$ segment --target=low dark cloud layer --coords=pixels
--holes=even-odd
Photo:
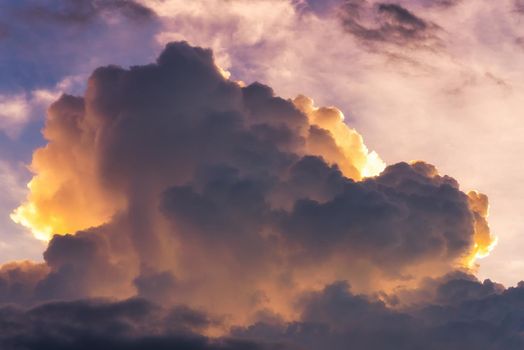
[[[462,302],[443,305],[430,304],[418,309],[400,311],[389,309],[383,302],[371,300],[365,296],[352,294],[346,282],[339,282],[328,286],[323,291],[310,294],[304,300],[304,310],[301,321],[288,324],[260,323],[235,331],[235,335],[252,339],[271,339],[298,344],[300,349],[346,349],[350,347],[375,350],[396,349],[478,349],[487,350],[520,349],[524,346],[524,338],[521,332],[521,325],[523,320],[524,290],[521,286],[496,293],[487,293],[481,298],[465,298]],[[487,285],[469,277],[449,280],[438,288],[446,288],[451,284],[460,285],[463,293],[473,295]]]
[[[92,349],[124,349],[128,350],[163,349],[220,350],[274,349],[277,347],[245,340],[225,339],[213,339],[197,334],[198,330],[207,325],[208,321],[202,313],[182,307],[165,309],[141,299],[131,299],[119,302],[113,302],[98,300],[85,300],[50,303],[26,310],[13,307],[4,307],[0,309],[0,345],[2,349],[11,350],[25,349],[29,350]]]
[[[33,20],[40,21],[50,21],[62,24],[77,25],[83,25],[97,20],[104,15],[115,15],[115,12],[121,14],[130,19],[140,21],[149,20],[154,18],[155,14],[152,10],[134,1],[115,0],[103,1],[83,1],[73,0],[71,1],[39,2],[35,2],[25,6],[17,12],[20,16]]]
[[[524,13],[524,1],[520,0],[515,0],[514,3],[514,7],[516,11],[520,13]]]
[[[470,275],[456,272],[434,282],[440,296],[447,295],[437,303],[430,302],[408,309],[401,310],[388,307],[383,301],[367,296],[353,293],[347,282],[335,282],[318,291],[304,293],[298,301],[301,312],[298,320],[289,323],[277,318],[266,318],[250,325],[233,328],[227,336],[217,337],[203,336],[201,332],[211,326],[220,326],[220,320],[214,320],[204,312],[181,306],[165,308],[142,299],[130,299],[117,302],[101,300],[83,300],[47,303],[30,309],[8,306],[0,308],[0,344],[3,349],[91,349],[95,347],[110,347],[114,349],[171,349],[175,348],[216,350],[265,349],[346,349],[350,347],[375,350],[398,349],[449,349],[514,350],[524,347],[524,338],[521,333],[524,311],[524,287],[492,290],[488,281],[482,283]],[[459,289],[464,298],[457,300],[454,296]]]
[[[406,8],[398,4],[392,3],[375,3],[364,0],[347,0],[341,7],[341,15],[343,23],[346,29],[357,38],[369,43],[388,43],[401,46],[410,47],[429,47],[438,44],[439,40],[438,35],[439,26],[418,16]]]

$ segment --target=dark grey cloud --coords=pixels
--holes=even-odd
[[[435,302],[439,304],[443,304],[447,305],[452,304],[458,304],[467,301],[478,300],[493,295],[502,293],[505,289],[501,284],[495,283],[488,279],[480,283],[474,276],[463,273],[453,273],[441,278],[438,282],[438,286],[436,289]]]
[[[402,46],[411,47],[430,47],[436,45],[439,41],[438,36],[439,26],[418,16],[406,8],[398,4],[392,3],[372,3],[365,0],[348,0],[343,5],[340,12],[344,27],[349,32],[359,39],[369,43],[389,43]]]
[[[405,8],[395,2],[382,3],[377,1],[363,0],[299,0],[293,2],[299,10],[311,11],[319,15],[333,15],[337,10],[344,9],[357,15],[361,9],[374,3],[376,3],[379,7],[382,5],[392,5],[401,8],[401,12],[408,11]],[[463,1],[461,0],[411,0],[409,3],[426,7],[445,8],[453,7]],[[416,17],[413,13],[409,13],[410,16]]]
[[[34,299],[34,291],[38,282],[44,278],[49,272],[48,267],[44,264],[35,264],[31,262],[15,262],[17,263],[4,264],[0,269],[0,300],[4,303],[26,303],[29,301]]]
[[[275,96],[270,87],[257,83],[244,87],[223,78],[216,67],[210,50],[192,47],[183,42],[169,44],[155,64],[126,69],[114,66],[98,68],[91,77],[85,97],[63,96],[51,106],[45,132],[50,139],[50,151],[74,172],[78,170],[79,178],[58,179],[57,205],[63,213],[81,204],[67,201],[86,197],[88,206],[74,209],[92,211],[111,202],[122,203],[109,223],[86,231],[52,238],[44,255],[49,274],[39,280],[29,301],[136,294],[164,302],[187,301],[199,290],[225,285],[244,292],[244,301],[256,309],[261,291],[253,280],[281,283],[274,271],[292,283],[301,271],[317,265],[329,270],[332,258],[343,262],[344,274],[365,277],[362,264],[389,279],[418,278],[409,271],[423,263],[444,274],[472,250],[477,215],[454,179],[438,175],[434,167],[422,162],[412,164],[402,163],[390,166],[379,176],[356,182],[346,177],[337,166],[318,156],[309,155],[307,146],[329,156],[339,151],[331,132],[309,122],[307,116],[290,101]],[[84,176],[85,163],[94,169],[91,180]],[[416,19],[400,11],[403,21],[418,23]]]
[[[419,0],[416,2],[420,3],[425,6],[432,7],[449,8],[457,5],[463,1],[464,0]]]
[[[500,293],[487,295],[481,298],[465,299],[461,302],[450,305],[429,305],[413,311],[403,311],[388,309],[384,303],[365,296],[353,294],[344,281],[327,286],[323,291],[310,294],[303,301],[304,310],[302,321],[285,324],[271,323],[258,323],[245,328],[238,328],[233,332],[238,336],[258,339],[263,338],[298,344],[302,349],[346,349],[350,347],[374,350],[399,349],[478,349],[487,350],[520,349],[524,344],[524,338],[521,332],[524,302],[524,290],[522,286],[508,289]],[[478,290],[485,287],[480,282],[471,280],[470,290]],[[454,279],[446,283],[455,283]]]
[[[35,291],[35,297],[40,300],[58,299],[59,300],[80,298],[90,296],[94,287],[104,285],[109,288],[122,281],[126,274],[124,269],[111,261],[113,252],[106,237],[99,234],[87,232],[78,232],[74,235],[55,236],[44,253],[45,263],[51,268],[51,272],[45,278],[38,282]]]
[[[14,307],[0,307],[0,346],[5,350],[88,349],[122,349],[131,350],[164,349],[218,350],[276,349],[275,345],[268,345],[251,341],[230,339],[211,339],[194,332],[202,323],[209,322],[202,313],[183,307],[177,307],[167,310],[141,299],[132,299],[119,302],[89,300],[49,303],[30,309],[22,309]]]
[[[221,324],[203,312],[179,305],[171,308],[164,308],[142,299],[131,299],[118,302],[91,299],[66,302],[52,302],[27,309],[11,306],[0,308],[0,344],[3,349],[89,349],[109,346],[113,349],[169,349],[176,348],[199,349],[305,349],[346,349],[350,347],[374,350],[399,349],[453,349],[474,348],[482,350],[510,350],[523,348],[524,340],[521,333],[524,311],[524,286],[479,294],[475,292],[489,287],[470,276],[460,273],[455,273],[445,277],[437,285],[437,289],[446,288],[453,284],[470,282],[459,289],[477,296],[439,304],[429,303],[413,309],[405,310],[391,309],[381,301],[368,296],[352,293],[347,282],[338,282],[328,285],[322,291],[304,293],[298,302],[302,311],[299,320],[291,322],[268,318],[248,326],[234,328],[229,335],[221,338],[210,338],[200,335],[200,331],[210,324]]]
[[[481,282],[473,275],[470,272],[457,270],[448,273],[437,278],[425,278],[416,288],[408,289],[398,288],[394,294],[379,294],[380,298],[388,305],[396,307],[402,304],[405,308],[416,309],[426,305],[455,306],[465,302],[478,300],[495,295],[501,294],[507,289],[502,285],[487,279]]]
[[[514,7],[515,11],[519,12],[520,13],[524,13],[524,1],[520,0],[514,0]]]

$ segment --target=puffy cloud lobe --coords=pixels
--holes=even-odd
[[[295,2],[298,9],[305,9],[310,10],[320,15],[333,14],[334,11],[344,7],[349,11],[353,11],[358,17],[358,11],[369,0],[329,0],[325,1],[317,0],[300,0]],[[454,6],[461,2],[463,0],[408,0],[409,1],[387,2],[381,2],[375,1],[379,6],[389,7],[394,10],[399,10],[400,17],[404,17],[409,22],[415,18],[417,22],[421,19],[416,19],[416,16],[411,13],[401,6],[400,3],[416,4],[420,4],[427,7],[437,7],[446,8]]]
[[[183,38],[199,45],[213,47],[221,65],[231,71],[232,76],[248,82],[259,80],[268,82],[280,96],[294,96],[298,88],[324,106],[333,104],[351,112],[352,124],[365,133],[367,142],[373,144],[384,158],[394,163],[404,159],[426,159],[439,165],[440,170],[455,176],[464,188],[478,188],[490,193],[490,199],[497,202],[490,220],[495,230],[517,237],[518,230],[512,217],[518,216],[519,204],[505,204],[522,198],[508,182],[491,179],[497,174],[519,177],[521,172],[512,168],[521,163],[500,156],[500,152],[511,156],[520,145],[520,133],[511,134],[510,130],[520,130],[518,112],[522,104],[519,89],[522,47],[520,17],[515,11],[514,0],[499,2],[455,1],[456,6],[439,6],[440,1],[426,0],[368,1],[369,9],[361,19],[367,28],[377,28],[376,4],[381,3],[398,4],[422,20],[439,26],[440,45],[429,48],[397,45],[386,42],[359,40],[349,33],[345,34],[340,19],[332,15],[321,16],[311,11],[301,11],[305,2],[316,3],[319,9],[325,4],[336,5],[333,1],[293,1],[295,8],[287,1],[257,1],[249,4],[245,1],[193,1],[190,7],[184,1],[175,0],[158,5],[148,2],[162,17],[166,26],[158,37],[162,43]],[[518,242],[501,241],[499,248],[483,265],[479,272],[484,276],[494,276],[511,285],[519,278],[519,263],[508,263],[520,259]],[[484,129],[481,133],[494,141],[486,142],[471,130],[471,125]],[[492,173],[492,163],[507,170]],[[503,115],[503,122],[493,120],[492,115]],[[502,134],[507,136],[504,143],[497,142]],[[464,142],[464,136],[472,135],[468,142]]]
[[[325,250],[341,249],[349,257],[361,254],[370,260],[374,260],[383,267],[392,266],[398,271],[406,264],[413,264],[416,260],[427,261],[432,259],[448,261],[458,258],[467,251],[471,244],[474,231],[472,224],[472,216],[466,195],[458,191],[456,182],[452,179],[436,175],[433,167],[423,163],[411,165],[401,163],[387,168],[380,176],[355,183],[348,181],[341,192],[329,201],[322,203],[308,199],[297,200],[291,213],[283,220],[284,232],[307,247],[306,254],[310,256]]]
[[[237,83],[225,80],[213,62],[210,51],[180,43],[170,45],[154,64],[125,70],[117,67],[99,68],[91,77],[85,98],[64,95],[51,106],[44,134],[50,144],[34,153],[32,168],[36,174],[30,184],[29,201],[13,213],[16,220],[31,227],[39,237],[46,238],[51,232],[64,233],[99,225],[114,218],[111,223],[73,236],[54,237],[44,257],[53,272],[38,285],[36,298],[45,299],[119,295],[130,296],[136,287],[139,294],[166,300],[195,298],[194,288],[201,290],[201,299],[208,299],[206,286],[223,284],[222,277],[231,280],[231,289],[224,292],[223,298],[238,287],[254,285],[243,293],[243,301],[250,305],[258,299],[260,284],[252,281],[267,278],[252,277],[236,282],[238,275],[257,276],[263,270],[270,274],[280,274],[270,262],[275,243],[272,238],[264,236],[271,227],[275,209],[293,205],[301,186],[285,179],[290,168],[302,157],[311,152],[324,155],[333,163],[340,162],[346,176],[361,179],[368,164],[367,151],[359,134],[343,125],[341,113],[335,109],[317,109],[308,98],[301,97],[296,104],[275,96],[270,88],[258,83],[242,88]],[[209,255],[216,255],[223,266],[221,272],[209,268]],[[165,292],[147,289],[150,282],[167,288]],[[370,158],[377,172],[383,165],[377,156]],[[296,195],[286,190],[286,186],[295,187]],[[315,133],[322,133],[322,139],[314,141]],[[169,287],[177,291],[175,297],[168,292]],[[333,155],[323,151],[322,142]],[[313,141],[319,148],[311,151]],[[248,262],[237,267],[239,260]],[[341,173],[337,181],[344,182]]]
[[[356,276],[364,274],[359,269],[366,268],[366,283],[377,283],[371,273],[375,272],[384,279],[414,278],[426,272],[417,269],[430,267],[433,274],[444,273],[454,266],[459,266],[472,250],[475,231],[474,215],[467,195],[459,191],[455,179],[439,176],[434,168],[424,163],[400,164],[388,168],[379,176],[357,183],[345,177],[337,167],[327,165],[320,157],[307,156],[292,165],[289,176],[281,183],[262,182],[242,177],[233,169],[214,169],[190,186],[174,187],[165,193],[164,210],[173,223],[176,233],[183,237],[192,274],[207,276],[207,281],[220,275],[216,284],[234,285],[245,278],[247,284],[258,285],[271,300],[276,297],[275,292],[267,289],[268,277],[277,280],[284,271],[293,284],[310,287],[314,284],[307,275],[325,284],[337,276]],[[221,263],[225,271],[218,272],[209,266],[209,257]],[[185,251],[179,255],[184,260]],[[366,288],[378,288],[375,284]]]
[[[502,285],[495,283],[490,280],[486,280],[480,283],[473,276],[465,274],[467,275],[452,276],[453,278],[446,276],[436,290],[436,303],[453,304],[471,300],[477,300],[492,295],[501,293],[504,289]]]
[[[466,298],[440,299],[439,303],[427,301],[421,306],[405,310],[388,308],[383,302],[370,297],[354,293],[346,282],[335,282],[318,291],[303,294],[298,303],[301,313],[297,320],[290,322],[268,318],[250,325],[235,328],[225,337],[211,337],[200,335],[210,326],[219,322],[200,311],[181,306],[164,308],[142,299],[131,299],[115,302],[100,300],[82,300],[67,302],[54,302],[27,309],[10,306],[0,308],[0,345],[7,349],[87,349],[97,346],[111,346],[116,349],[147,349],[152,347],[160,349],[182,347],[193,349],[283,349],[346,349],[350,346],[375,350],[396,349],[448,349],[477,348],[483,350],[520,349],[524,344],[520,330],[524,304],[524,289],[520,286],[515,288],[492,290],[486,282],[481,283],[472,276],[457,272],[443,278],[434,285],[437,290],[448,289],[450,285],[462,284],[461,289]]]
[[[197,163],[227,161],[244,170],[253,167],[272,169],[286,164],[286,157],[305,152],[304,147],[308,120],[288,102],[272,95],[271,89],[256,84],[243,89],[231,82],[224,81],[217,71],[207,51],[179,46],[162,54],[157,65],[132,68],[130,72],[114,67],[99,69],[93,76],[86,96],[87,106],[85,110],[83,99],[65,96],[52,107],[44,135],[53,142],[46,148],[35,153],[33,168],[37,174],[30,186],[35,187],[35,197],[40,192],[46,201],[62,193],[67,201],[79,200],[52,210],[52,203],[45,203],[50,213],[46,213],[38,198],[30,199],[37,208],[24,207],[22,217],[32,217],[36,230],[45,231],[46,227],[39,227],[40,215],[53,232],[64,233],[88,226],[87,221],[96,226],[125,204],[115,199],[119,194],[113,191],[111,201],[100,197],[115,184],[119,190],[132,192],[135,178],[147,176],[133,170],[138,169],[153,176],[164,177],[163,182],[183,183],[190,177]],[[101,202],[101,209],[91,209],[81,217],[72,217],[64,223],[76,222],[76,227],[62,226],[61,217],[68,207],[95,206]],[[85,180],[94,182],[83,186],[75,186],[74,173],[85,173]],[[198,151],[198,157],[192,157],[188,150]],[[359,158],[365,158],[367,151],[363,148]],[[66,172],[58,173],[57,168],[68,168]],[[362,159],[356,159],[357,167],[362,166]],[[79,188],[80,194],[72,193],[74,187]],[[38,187],[47,187],[47,191],[39,191]],[[140,117],[147,113],[155,118]],[[363,147],[354,141],[351,146]],[[352,176],[361,177],[359,173],[353,172]],[[170,168],[165,164],[178,163]],[[229,145],[225,140],[237,141]]]
[[[38,172],[38,176],[34,177],[28,186],[32,192],[41,188],[43,193],[36,196],[31,195],[31,204],[19,208],[13,215],[16,221],[26,225],[32,221],[36,238],[45,239],[53,233],[62,233],[73,232],[79,229],[101,224],[107,221],[114,210],[115,206],[120,206],[119,201],[114,195],[110,200],[104,197],[97,184],[99,180],[96,174],[96,165],[90,155],[93,144],[94,132],[83,119],[84,104],[83,99],[65,95],[60,101],[59,105],[55,104],[49,109],[50,114],[44,134],[47,138],[55,140],[46,150],[42,149],[36,151],[33,156],[32,169]],[[70,215],[67,222],[61,216],[55,213],[66,212]],[[53,168],[45,165],[50,163],[54,164]],[[83,174],[82,179],[77,178],[79,174]],[[85,208],[79,212],[78,208]]]
[[[23,262],[18,262],[6,263],[0,267],[0,300],[4,303],[26,303],[29,301],[34,299],[34,290],[38,282],[44,278],[49,272],[49,267],[44,264],[37,264],[27,261]]]
[[[481,282],[473,275],[466,271],[460,270],[456,270],[437,278],[424,278],[416,288],[410,289],[399,288],[392,294],[379,294],[378,296],[389,306],[397,307],[401,304],[403,308],[417,309],[427,305],[450,306],[459,305],[460,303],[478,300],[495,295],[501,294],[505,291],[505,287],[488,279]]]

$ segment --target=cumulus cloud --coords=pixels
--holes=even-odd
[[[60,96],[61,92],[67,89],[72,89],[74,85],[75,77],[66,77],[54,86],[49,88],[41,88],[30,91],[26,93],[14,94],[0,94],[0,131],[2,132],[12,140],[16,140],[20,135],[23,129],[30,123],[40,118],[45,108]]]
[[[98,68],[91,76],[84,97],[64,95],[50,106],[44,134],[49,143],[34,153],[28,201],[13,213],[14,219],[32,229],[39,238],[51,240],[44,254],[45,264],[6,267],[4,301],[29,306],[44,302],[104,297],[120,299],[139,296],[167,306],[178,305],[204,310],[211,319],[221,319],[220,334],[226,334],[230,325],[245,325],[257,320],[297,321],[303,313],[297,300],[338,280],[350,280],[356,293],[395,293],[396,288],[416,288],[426,277],[435,278],[455,268],[469,268],[479,249],[488,247],[493,242],[486,222],[488,199],[480,193],[464,194],[455,179],[440,175],[433,166],[423,162],[399,163],[386,167],[377,155],[366,147],[360,134],[345,123],[343,113],[335,107],[317,107],[309,97],[299,96],[293,100],[277,97],[270,87],[256,82],[247,86],[225,78],[213,60],[212,51],[181,42],[168,44],[155,63],[126,69],[114,66]],[[15,299],[15,288],[23,290]]]
[[[383,302],[372,297],[354,293],[347,282],[342,281],[334,282],[317,291],[305,293],[296,302],[301,311],[297,320],[290,322],[267,316],[248,326],[235,327],[226,335],[220,337],[205,335],[209,329],[221,324],[221,320],[214,319],[204,312],[183,306],[163,307],[139,298],[126,299],[118,302],[98,299],[48,303],[28,309],[12,306],[0,307],[0,320],[2,327],[0,334],[0,344],[7,349],[89,349],[96,346],[110,346],[116,349],[137,349],[186,347],[192,349],[279,349],[345,349],[349,346],[376,350],[395,349],[452,349],[475,348],[485,350],[520,349],[524,344],[520,329],[524,304],[524,289],[520,285],[514,288],[493,290],[487,282],[481,283],[473,277],[456,272],[434,283],[437,290],[447,289],[454,284],[453,290],[461,290],[460,295],[469,297],[459,299],[453,298],[437,303],[429,303],[407,310],[391,309]],[[458,295],[456,292],[443,293],[438,294]]]

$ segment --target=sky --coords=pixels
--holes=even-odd
[[[524,149],[520,113],[524,105],[524,2],[517,0],[486,1],[468,0],[193,0],[99,0],[18,1],[0,0],[0,187],[0,321],[9,326],[0,333],[0,343],[9,349],[88,348],[110,344],[116,349],[169,348],[183,344],[192,349],[342,349],[347,344],[366,349],[459,349],[520,349],[524,343],[520,328],[524,311],[523,223],[519,221],[524,196],[521,154]],[[39,323],[45,332],[34,331]]]

